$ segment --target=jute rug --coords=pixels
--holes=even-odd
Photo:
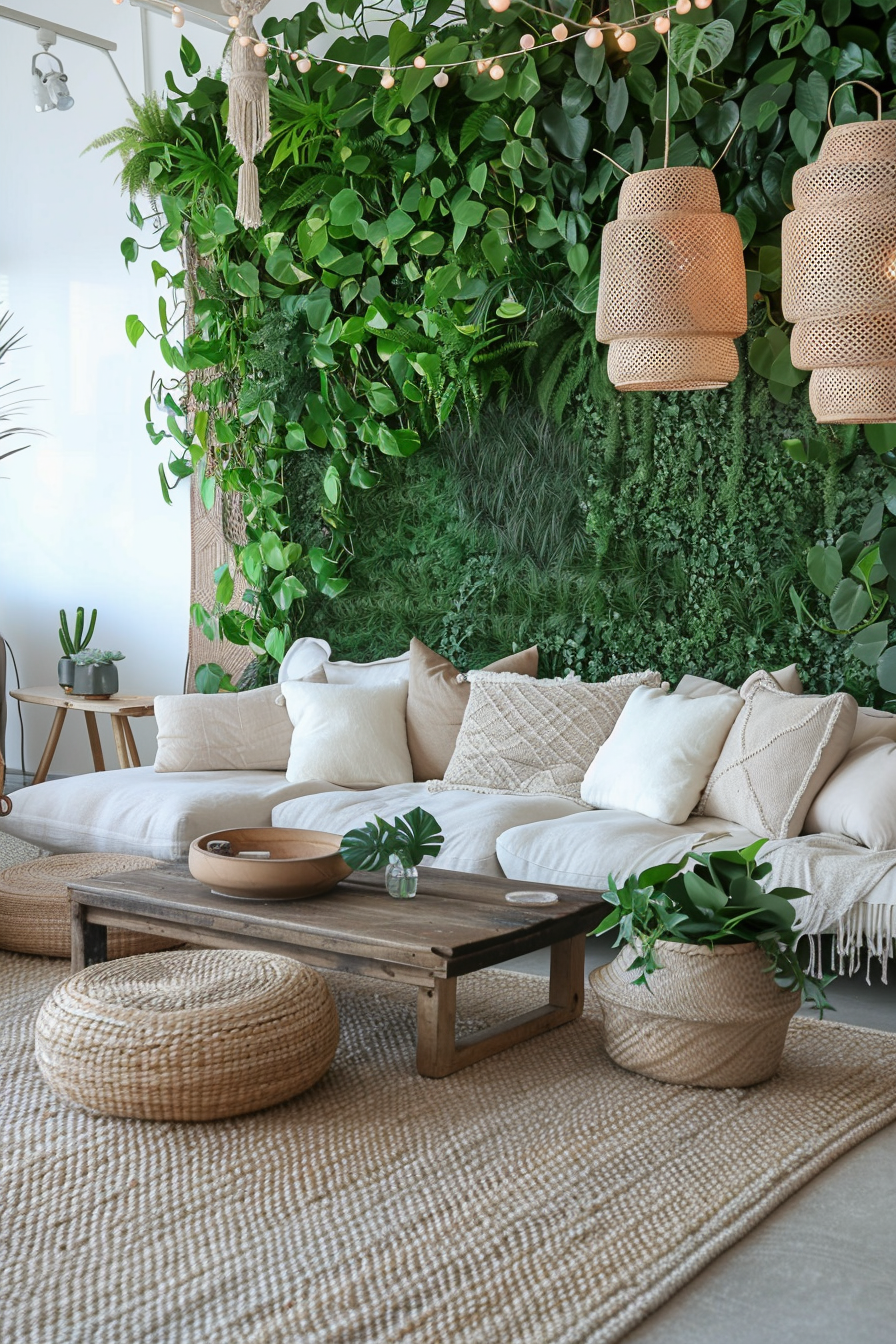
[[[595,1344],[619,1339],[723,1250],[839,1155],[896,1117],[896,1035],[795,1019],[780,1077],[756,1088],[719,1093],[662,1085],[616,1069],[602,1052],[600,1026],[591,1015],[444,1080],[424,1080],[414,1073],[414,996],[404,988],[333,974],[343,1034],[334,1065],[314,1091],[266,1113],[207,1125],[155,1124],[95,1117],[61,1103],[46,1090],[33,1061],[30,1033],[39,1002],[65,971],[63,963],[0,953],[0,1094],[2,1146],[0,1338],[22,1344],[357,1344],[397,1340],[423,1344]],[[461,1011],[471,1029],[542,1001],[544,980],[488,971],[460,982]]]

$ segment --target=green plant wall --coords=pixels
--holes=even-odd
[[[559,428],[521,395],[506,413],[485,417],[475,433],[447,433],[439,446],[391,468],[380,490],[365,496],[358,515],[366,545],[355,561],[352,587],[336,603],[310,598],[303,632],[327,637],[337,657],[366,658],[395,654],[416,635],[463,667],[480,665],[510,650],[536,642],[542,651],[542,674],[562,675],[569,667],[589,679],[651,665],[673,681],[688,671],[735,682],[759,665],[775,668],[796,660],[808,688],[825,691],[849,684],[869,703],[874,699],[874,676],[850,657],[845,644],[816,629],[801,629],[788,590],[792,582],[805,589],[805,551],[833,525],[859,525],[879,490],[884,468],[866,454],[854,457],[835,442],[828,464],[794,462],[781,448],[781,438],[815,431],[805,397],[783,407],[770,397],[765,381],[749,373],[720,393],[620,396],[604,385],[578,394],[573,411]],[[293,508],[303,512],[315,497],[315,475],[305,456],[289,481]]]

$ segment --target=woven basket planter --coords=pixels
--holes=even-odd
[[[0,948],[14,952],[64,958],[71,957],[71,910],[67,884],[112,873],[158,867],[158,860],[128,854],[87,853],[53,856],[29,861],[0,871]],[[109,928],[107,957],[116,958],[179,946],[176,941],[121,929]]]
[[[325,1073],[335,1055],[339,1033],[337,1011],[326,981],[315,970],[294,960],[263,952],[202,949],[149,954],[86,968],[58,986],[42,1005],[36,1025],[36,1058],[43,1077],[57,1094],[93,1111],[114,1116],[173,1121],[208,1121],[253,1112],[284,1101],[311,1087]]]
[[[637,172],[626,179],[620,191],[618,218],[604,228],[596,326],[597,339],[609,344],[608,375],[619,390],[694,390],[723,387],[737,377],[739,365],[734,339],[747,330],[746,278],[740,231],[735,217],[721,212],[717,183],[709,168],[675,167]]]
[[[718,945],[714,948],[658,940],[656,956],[662,967],[649,978],[649,987],[631,983],[640,973],[629,968],[637,953],[625,946],[614,961],[593,971],[589,979],[602,1008],[606,1052],[619,1066],[665,1082],[720,1088],[748,1086],[769,1079],[779,1067],[790,1019],[800,1006],[800,993],[780,989],[769,970],[766,956],[756,944],[748,943]]]
[[[867,423],[896,421],[896,121],[850,123],[832,128],[825,136],[817,162],[799,169],[793,180],[794,209],[782,223],[782,304],[785,317],[796,324],[791,337],[791,357],[796,368],[811,369],[810,405],[819,423]]]

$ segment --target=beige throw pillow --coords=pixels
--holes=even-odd
[[[896,715],[888,712],[866,707],[859,707],[856,725],[850,749],[852,751],[874,738],[883,738],[896,742]]]
[[[736,822],[760,836],[779,839],[798,835],[814,797],[848,751],[855,727],[857,708],[854,698],[842,692],[826,697],[804,697],[784,693],[771,677],[754,682],[746,693],[744,706],[729,734],[697,809],[700,813]]]
[[[728,693],[738,693],[743,697],[756,680],[770,676],[784,690],[793,694],[802,694],[803,687],[794,663],[787,667],[771,673],[759,670],[751,674],[737,692],[732,688],[721,682],[692,675],[684,675],[676,686],[674,693],[695,698]]]
[[[470,686],[453,665],[415,638],[411,641],[409,686],[407,708],[407,739],[416,781],[442,779],[452,756],[470,695]],[[534,646],[488,665],[488,671],[515,673],[534,678],[538,671],[538,649]]]
[[[471,692],[456,746],[443,780],[429,782],[430,792],[455,789],[487,793],[556,794],[580,801],[582,780],[599,746],[607,739],[629,696],[638,685],[661,686],[659,673],[647,672],[616,677],[605,683],[585,683],[572,678],[561,680],[536,680],[511,673],[483,671],[468,674]]]
[[[292,725],[281,697],[282,686],[275,685],[245,692],[211,695],[193,694],[156,696],[154,706],[158,733],[157,750],[154,768],[158,772],[234,770],[285,770],[289,755]]]
[[[840,834],[850,837],[870,849],[878,851],[896,849],[896,743],[883,737],[869,740],[849,753],[820,790],[810,808],[803,827],[803,834]]]
[[[633,811],[672,825],[681,825],[693,813],[733,723],[745,706],[736,691],[692,697],[667,693],[661,689],[639,686],[633,690],[606,742],[599,749],[584,778],[581,789],[582,800],[594,808]]]
[[[308,684],[299,681],[282,683],[281,688],[293,728],[286,777],[291,784],[320,779],[346,788],[372,788],[412,782],[412,768],[406,740],[405,708],[407,695],[406,684],[365,686]]]

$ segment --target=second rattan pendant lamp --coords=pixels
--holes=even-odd
[[[795,323],[791,338],[791,356],[795,367],[812,370],[809,387],[811,408],[819,424],[896,423],[896,121],[876,120],[834,125],[826,134],[817,161],[798,170],[793,179],[794,210],[782,223],[782,306],[786,319]]]
[[[734,216],[722,213],[717,185],[712,171],[704,167],[669,166],[668,77],[665,167],[630,174],[621,187],[617,219],[604,227],[596,325],[597,339],[609,345],[607,370],[610,380],[620,391],[660,391],[714,389],[722,388],[738,376],[739,362],[733,338],[745,334],[748,325],[745,266],[739,226]]]

